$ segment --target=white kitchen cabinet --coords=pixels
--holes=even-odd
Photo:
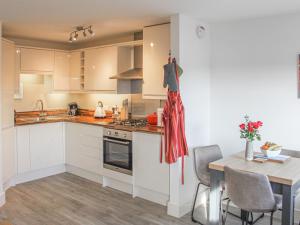
[[[32,126],[20,126],[16,128],[16,136],[17,142],[16,140],[17,156],[17,173],[20,174],[27,172],[28,172],[31,170],[30,153],[30,127]]]
[[[20,67],[21,73],[28,73],[33,74],[31,73],[38,74],[52,74],[54,70],[54,50],[43,49],[22,47],[20,49]]]
[[[63,123],[48,123],[44,124],[40,124],[21,126],[17,126],[17,168],[18,174],[37,170],[52,167],[58,165],[64,164],[65,160],[64,138],[64,134]]]
[[[2,40],[2,90],[1,88],[2,96],[2,132],[2,152],[3,162],[2,166],[3,172],[3,181],[4,183],[8,182],[16,173],[15,168],[15,140],[14,117],[14,100],[13,100],[15,89],[15,59],[16,50],[15,45],[13,42],[3,39]]]
[[[66,164],[77,167],[86,171],[91,172],[97,174],[102,174],[103,166],[103,143],[102,139],[103,133],[103,128],[99,126],[88,125],[84,124],[70,123],[66,123]]]
[[[70,54],[69,52],[61,51],[55,51],[54,71],[53,78],[53,89],[56,90],[61,90],[65,91],[66,90],[70,90]]]
[[[115,45],[111,47],[104,47],[89,49],[85,50],[85,63],[84,68],[85,66],[84,81],[84,89],[91,91],[115,91],[117,87],[117,81],[114,79],[109,79],[109,77],[116,75],[118,72],[118,49]]]
[[[51,167],[57,165],[64,164],[64,142],[63,127],[63,123],[50,123],[46,124],[34,125],[30,127],[30,152],[31,170],[36,170]]]
[[[3,161],[2,167],[3,171],[3,180],[2,178],[3,183],[6,183],[10,181],[16,174],[16,164],[15,159],[16,155],[15,150],[16,152],[15,143],[15,131],[14,127],[9,127],[11,128],[2,129],[2,147],[3,155],[2,153]]]
[[[72,51],[70,54],[70,63],[69,67],[70,83],[70,88],[68,88],[72,91],[80,90],[80,84],[81,66],[81,52],[79,51]]]
[[[14,43],[6,40],[2,40],[2,89],[1,87],[2,95],[2,128],[12,127],[14,124],[14,100],[13,100],[15,89],[15,55],[16,49]]]
[[[161,136],[157,134],[150,134],[138,132],[133,132],[133,165],[134,187],[134,195],[165,205],[169,198],[169,165],[164,162],[160,164],[160,152]]]
[[[143,33],[144,44],[143,45],[143,81],[144,79],[143,88],[143,99],[166,99],[167,89],[163,87],[164,72],[163,67],[168,61],[168,56],[170,49],[170,24],[164,24],[162,25],[152,26],[144,28]]]

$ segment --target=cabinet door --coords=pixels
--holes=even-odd
[[[160,163],[160,144],[161,139],[160,135],[140,133],[135,131],[133,134],[133,173],[136,187],[139,187],[167,195],[169,195],[169,165],[165,163]]]
[[[57,51],[55,51],[55,61],[54,66],[53,85],[53,89],[56,90],[69,90],[70,88],[70,78],[69,74],[70,62],[70,56],[69,52]]]
[[[54,69],[54,51],[52,50],[37,49],[31,48],[20,48],[21,53],[21,58],[20,65],[22,74],[23,73],[53,73]]]
[[[15,80],[15,58],[16,50],[15,45],[11,42],[4,40],[2,42],[2,84],[1,88],[2,94],[2,128],[12,127],[14,124],[14,99],[15,86],[14,88]]]
[[[64,157],[63,124],[61,123],[51,123],[47,124],[36,125],[30,126],[30,152],[31,166],[31,170],[35,170],[49,167],[65,163],[64,162]]]
[[[102,173],[103,163],[102,159],[103,157],[103,146],[102,137],[103,129],[102,127],[82,124],[66,123],[66,164],[74,166],[80,168],[93,173],[100,174]]]
[[[163,66],[167,63],[170,46],[170,24],[165,24],[163,25],[153,26],[144,28],[143,33],[144,42],[143,47],[143,77],[144,81],[143,88],[143,98],[148,99],[166,99],[166,95],[167,91],[163,86],[164,73]]]
[[[2,140],[3,138],[2,145],[2,149],[3,155],[2,153],[3,161],[2,159],[3,165],[3,183],[7,182],[8,181],[16,175],[15,166],[16,166],[15,157],[15,129],[14,127],[10,127],[2,130]]]
[[[81,68],[81,64],[80,51],[74,51],[70,53],[70,90],[80,90],[80,80]]]
[[[17,127],[17,132],[16,136],[17,140],[17,173],[20,174],[30,171],[31,166],[30,157],[30,136],[29,138],[30,132],[30,126],[21,126]]]
[[[118,70],[118,61],[117,63],[118,56],[117,51],[117,47],[102,47],[104,48],[90,49],[85,51],[85,69],[84,86],[86,90],[110,91],[116,91],[116,80],[112,79],[109,79],[109,77],[116,75]]]

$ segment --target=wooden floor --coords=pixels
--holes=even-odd
[[[102,188],[101,185],[68,173],[64,173],[35,181],[22,184],[15,187],[11,188],[6,192],[7,202],[0,210],[0,221],[5,220],[9,220],[14,225],[191,225],[196,223],[191,222],[190,215],[187,215],[182,218],[178,219],[171,217],[166,214],[166,207],[138,198],[133,199],[132,196],[109,188]],[[242,223],[237,219],[228,218],[228,225],[238,225]],[[267,218],[258,224],[265,225],[269,224]],[[200,210],[197,215],[201,215]],[[274,224],[279,225],[279,223]]]

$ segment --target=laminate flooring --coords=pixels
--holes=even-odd
[[[138,198],[134,198],[130,195],[107,187],[103,188],[100,184],[85,179],[69,173],[65,173],[56,175],[18,185],[7,190],[6,195],[6,204],[0,210],[0,221],[4,220],[8,220],[14,225],[196,225],[191,220],[189,214],[179,219],[167,215],[166,207]],[[227,225],[241,225],[240,220],[229,217]],[[267,217],[257,225],[269,225],[269,220]],[[195,214],[203,220],[202,211],[199,207]],[[278,221],[273,225],[280,225]]]

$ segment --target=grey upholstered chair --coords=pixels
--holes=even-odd
[[[249,217],[250,213],[271,213],[270,224],[273,225],[273,213],[279,208],[282,203],[282,199],[279,195],[274,195],[268,178],[267,176],[260,174],[245,172],[232,169],[226,166],[224,169],[225,176],[225,180],[226,188],[229,199],[226,209],[226,214],[227,214],[229,203],[231,201],[238,207],[247,212],[246,225],[248,225],[249,221]],[[226,222],[226,216],[223,222],[224,225]],[[244,220],[242,224],[244,225]]]
[[[293,150],[283,149],[282,148],[281,154],[284,155],[285,155],[296,158],[300,158],[300,151]],[[295,198],[300,194],[300,190],[297,190],[294,196],[293,195],[294,204],[292,205],[295,205]],[[299,225],[300,225],[300,221],[299,220]]]
[[[201,222],[196,220],[194,217],[194,212],[198,194],[200,185],[204,185],[205,187],[210,188],[210,171],[208,166],[210,162],[216,161],[223,158],[223,156],[219,146],[217,145],[213,145],[209,146],[199,147],[194,148],[195,171],[199,181],[199,183],[198,183],[195,197],[191,216],[192,217],[192,221],[195,222],[202,224]]]

